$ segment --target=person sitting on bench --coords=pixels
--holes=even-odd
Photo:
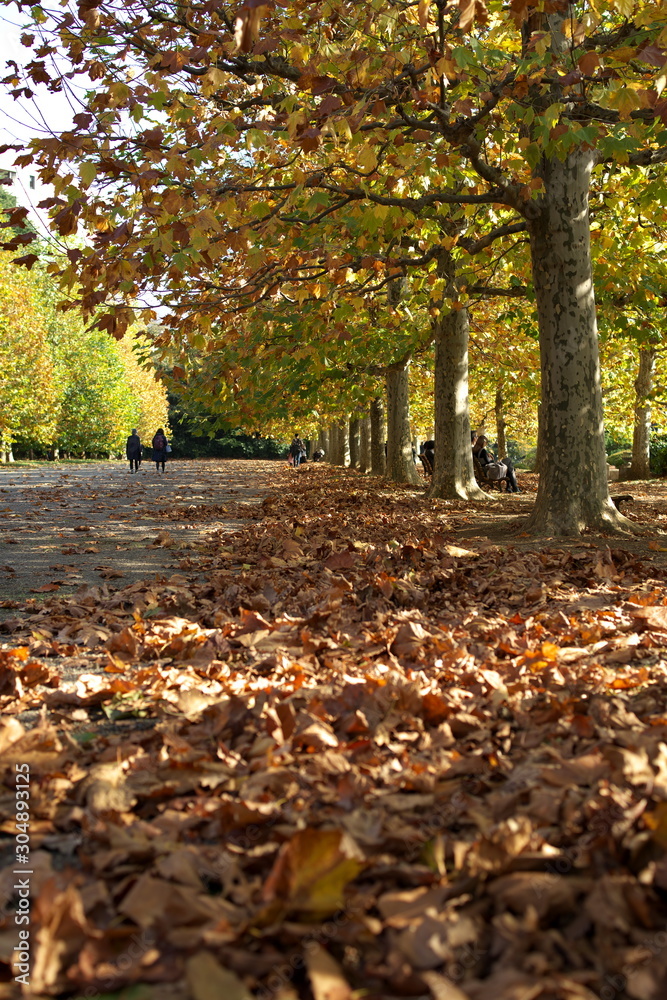
[[[491,450],[487,448],[488,440],[485,435],[480,435],[476,439],[473,445],[473,453],[486,477],[486,468],[492,463],[497,461]],[[501,460],[506,467],[505,479],[508,491],[515,493],[520,492],[513,466],[509,457]]]
[[[428,440],[421,445],[420,450],[419,457],[422,463],[424,470],[427,475],[432,475],[434,466],[435,446],[434,440]]]

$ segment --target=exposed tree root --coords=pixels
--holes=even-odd
[[[594,504],[575,498],[555,502],[546,498],[536,502],[535,506],[523,526],[523,530],[535,537],[578,537],[588,531],[622,536],[641,534],[646,530],[621,514],[610,498],[603,502]]]

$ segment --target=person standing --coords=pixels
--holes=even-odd
[[[156,464],[156,471],[159,471],[161,465],[163,474],[165,471],[165,464],[169,447],[167,439],[163,428],[158,428],[152,440],[153,459]]]
[[[136,429],[132,429],[131,435],[128,437],[126,445],[126,455],[130,464],[130,473],[138,472],[142,459],[142,448],[140,438]]]

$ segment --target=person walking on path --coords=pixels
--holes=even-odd
[[[305,454],[305,446],[298,433],[296,431],[290,446],[290,455],[292,459],[293,468],[298,468],[301,461],[302,454]]]
[[[159,471],[161,465],[163,474],[165,471],[165,464],[168,452],[170,449],[163,427],[158,429],[152,440],[153,459],[156,464],[156,471]]]
[[[130,473],[134,472],[138,472],[142,459],[142,448],[140,438],[136,429],[132,429],[131,435],[128,437],[126,445],[126,455],[130,464]]]

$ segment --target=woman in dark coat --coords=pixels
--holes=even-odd
[[[156,464],[156,470],[158,472],[161,464],[163,474],[165,470],[165,464],[167,457],[168,442],[164,432],[163,428],[159,428],[153,438],[152,443],[153,459]]]
[[[141,442],[136,429],[132,429],[132,434],[128,437],[126,445],[126,455],[130,464],[130,473],[139,471],[142,458],[142,453]]]
[[[488,439],[484,435],[480,435],[475,441],[473,445],[473,453],[479,462],[483,471],[491,463],[496,461],[495,457],[492,451],[486,447],[488,443]],[[502,460],[507,470],[505,476],[507,484],[507,491],[515,493],[520,492],[517,481],[514,469],[510,459],[506,457]]]

